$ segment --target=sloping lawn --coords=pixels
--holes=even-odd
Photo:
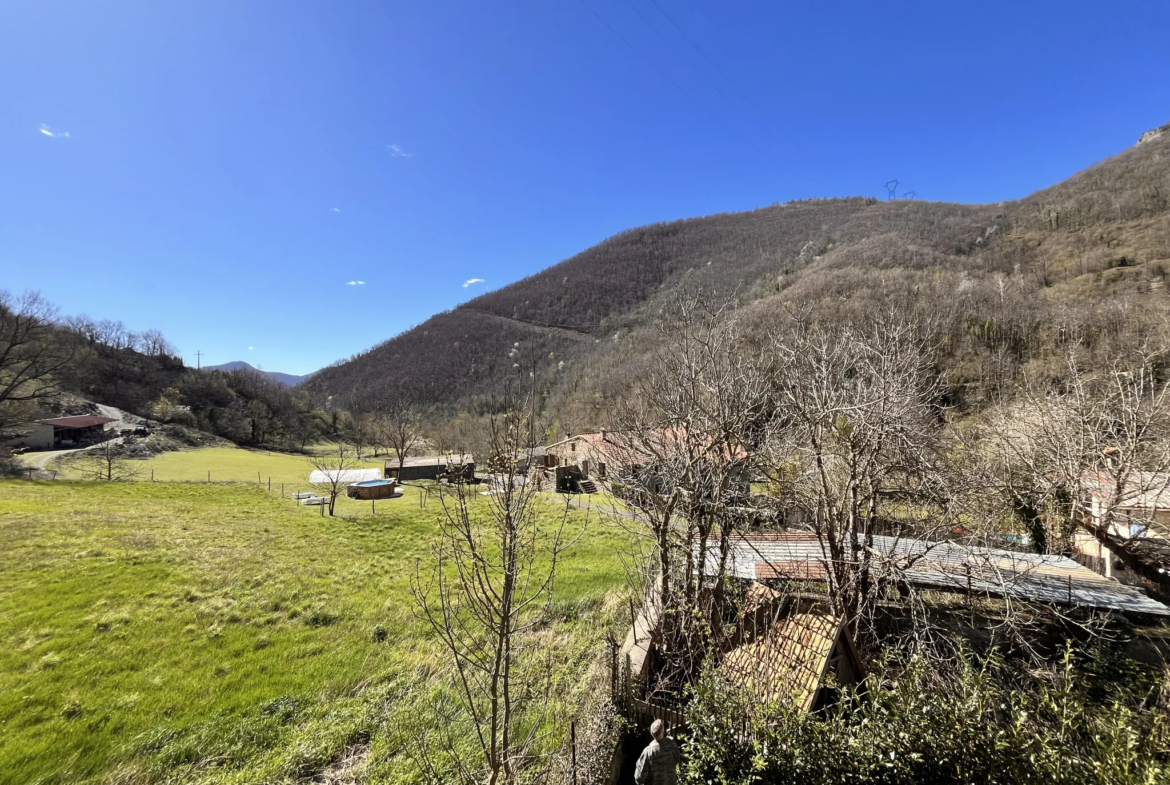
[[[267,485],[270,478],[276,491],[283,482],[289,494],[298,490],[309,490],[308,477],[312,469],[308,457],[276,452],[228,447],[209,447],[163,453],[149,459],[128,461],[125,465],[137,472],[137,481],[149,481],[151,477],[160,482],[208,482],[209,473],[211,483],[238,482]],[[60,476],[69,479],[83,479],[83,469],[77,457],[68,457],[61,461]],[[360,461],[362,467],[383,468],[384,459]]]
[[[3,482],[0,489],[0,780],[23,783],[174,782],[292,782],[356,764],[371,782],[410,782],[413,770],[392,730],[396,720],[426,711],[419,699],[432,689],[445,661],[413,611],[408,582],[418,558],[425,566],[440,510],[433,496],[424,510],[414,488],[370,514],[368,502],[343,501],[332,519],[259,487],[166,483]],[[627,546],[626,534],[574,509],[572,522],[587,532],[565,559],[557,581],[558,622],[551,629],[564,700],[573,701],[610,616],[605,597],[624,582],[618,556]],[[550,500],[541,515],[556,516],[559,508]]]

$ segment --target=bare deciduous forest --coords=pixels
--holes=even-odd
[[[449,411],[487,412],[511,365],[507,352],[519,342],[524,356],[538,359],[559,424],[568,430],[603,425],[612,412],[611,402],[629,385],[630,371],[644,360],[654,339],[648,328],[654,314],[680,289],[700,290],[750,306],[762,331],[783,305],[822,320],[881,311],[899,313],[924,327],[939,344],[938,369],[947,372],[948,399],[958,407],[980,407],[1012,387],[1023,368],[1049,366],[1070,341],[1080,341],[1098,359],[1122,354],[1162,327],[1170,297],[1164,281],[1170,262],[1170,140],[1163,136],[1138,145],[1025,199],[984,206],[867,198],[817,199],[630,229],[527,279],[474,299],[364,353],[321,372],[305,385],[316,396],[424,397]]]

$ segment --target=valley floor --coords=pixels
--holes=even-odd
[[[426,719],[425,697],[436,688],[446,661],[414,614],[409,582],[418,558],[426,564],[441,512],[433,496],[424,509],[414,488],[370,514],[368,502],[339,500],[338,518],[323,517],[262,486],[163,482],[103,483],[0,481],[0,744],[0,780],[25,783],[174,782],[293,782],[354,768],[369,782],[411,782],[414,768],[403,752],[403,728]],[[557,580],[556,619],[547,638],[564,702],[576,701],[625,577],[618,558],[629,536],[576,507],[569,514],[587,533],[563,561]],[[162,465],[210,461],[206,450],[160,458]],[[541,515],[560,515],[552,496]],[[199,479],[174,466],[173,479]]]

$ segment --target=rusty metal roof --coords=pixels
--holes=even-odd
[[[916,585],[977,593],[1020,600],[1170,616],[1170,609],[1138,590],[1092,572],[1067,557],[1026,553],[947,542],[937,542],[888,536],[873,536],[874,568]],[[735,538],[728,562],[729,574],[745,579],[824,580],[831,561],[817,537],[811,533],[757,533]],[[718,547],[707,550],[706,573],[715,574],[719,563]]]
[[[69,428],[81,428],[97,426],[112,422],[115,422],[115,418],[95,415],[82,415],[80,416],[70,416],[40,420],[41,424],[51,425],[56,427]]]

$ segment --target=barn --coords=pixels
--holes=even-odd
[[[17,426],[13,429],[18,435],[4,442],[4,446],[25,446],[37,449],[52,449],[56,447],[68,447],[80,444],[92,443],[101,439],[108,425],[117,421],[113,418],[95,415],[81,415],[45,419]]]

